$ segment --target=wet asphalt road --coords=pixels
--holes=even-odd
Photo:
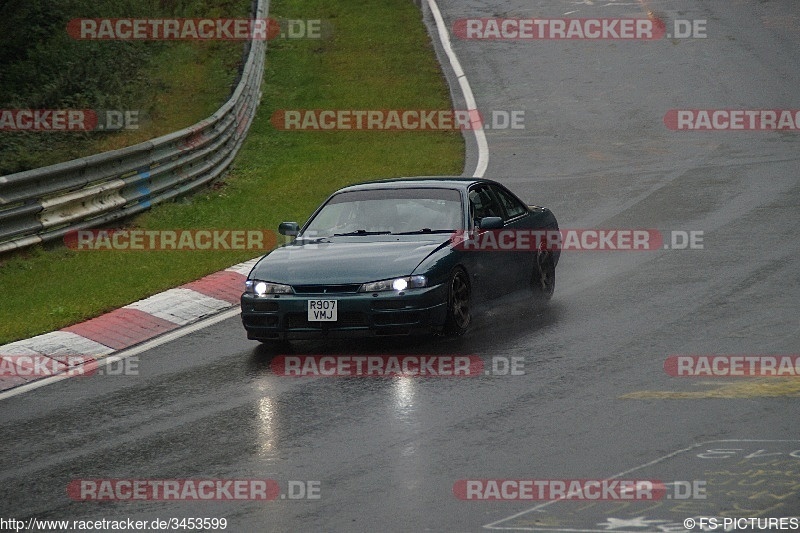
[[[139,376],[75,378],[2,401],[0,420],[2,458],[0,516],[84,519],[114,518],[227,517],[230,531],[474,531],[490,528],[569,529],[633,531],[677,530],[688,516],[800,516],[800,453],[800,414],[796,386],[783,382],[671,378],[661,366],[671,354],[796,354],[800,345],[800,150],[798,133],[669,131],[661,120],[669,108],[798,108],[800,41],[796,36],[800,7],[795,1],[496,1],[443,0],[440,5],[448,25],[460,17],[640,17],[649,9],[667,19],[707,19],[708,38],[649,42],[579,41],[498,42],[453,40],[481,110],[526,110],[525,130],[488,132],[490,163],[486,177],[497,177],[527,201],[551,207],[563,228],[645,228],[704,232],[704,249],[639,252],[564,252],[555,297],[544,311],[517,301],[484,316],[467,336],[456,340],[375,341],[293,344],[297,354],[462,354],[482,357],[525,357],[525,375],[450,379],[283,378],[270,371],[271,352],[246,339],[236,317],[138,355]],[[603,479],[699,445],[625,477],[706,482],[707,499],[632,504],[563,502],[518,515],[542,502],[461,501],[453,495],[453,483],[464,478]],[[288,480],[320,481],[319,500],[261,502],[75,502],[66,497],[66,484],[77,478],[272,478],[286,491]]]

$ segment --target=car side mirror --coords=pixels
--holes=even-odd
[[[281,222],[279,226],[278,230],[281,235],[290,236],[297,236],[300,229],[298,223],[294,222]]]
[[[504,226],[503,219],[500,217],[491,216],[480,219],[479,224],[479,229],[486,230],[500,229]]]

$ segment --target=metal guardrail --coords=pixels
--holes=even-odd
[[[71,231],[92,228],[145,211],[152,205],[189,192],[217,178],[229,165],[238,151],[252,122],[260,99],[266,41],[254,39],[247,43],[249,48],[239,82],[229,100],[212,116],[188,128],[136,145],[23,172],[0,177],[0,253],[63,237]],[[266,18],[267,0],[254,0],[254,18]]]

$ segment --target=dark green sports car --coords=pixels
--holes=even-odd
[[[283,222],[279,228],[280,234],[297,237],[290,243],[279,247],[262,257],[249,274],[241,300],[242,320],[249,339],[264,341],[374,335],[405,335],[413,333],[440,333],[459,336],[468,329],[475,309],[509,293],[528,290],[532,297],[545,300],[553,294],[559,249],[548,245],[546,236],[559,233],[556,219],[549,209],[526,205],[502,185],[492,180],[455,177],[420,177],[375,181],[346,187],[332,194],[314,213],[301,229],[296,222]]]

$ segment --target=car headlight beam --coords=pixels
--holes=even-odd
[[[293,294],[293,289],[288,285],[274,283],[257,280],[247,280],[245,283],[245,292],[251,294],[258,296],[263,296],[271,294]]]
[[[373,282],[363,284],[359,290],[362,292],[368,292],[403,291],[407,289],[427,287],[427,276],[419,275],[410,276]]]
[[[268,286],[265,282],[259,282],[255,284],[254,289],[255,293],[259,296],[263,296],[267,292]]]

